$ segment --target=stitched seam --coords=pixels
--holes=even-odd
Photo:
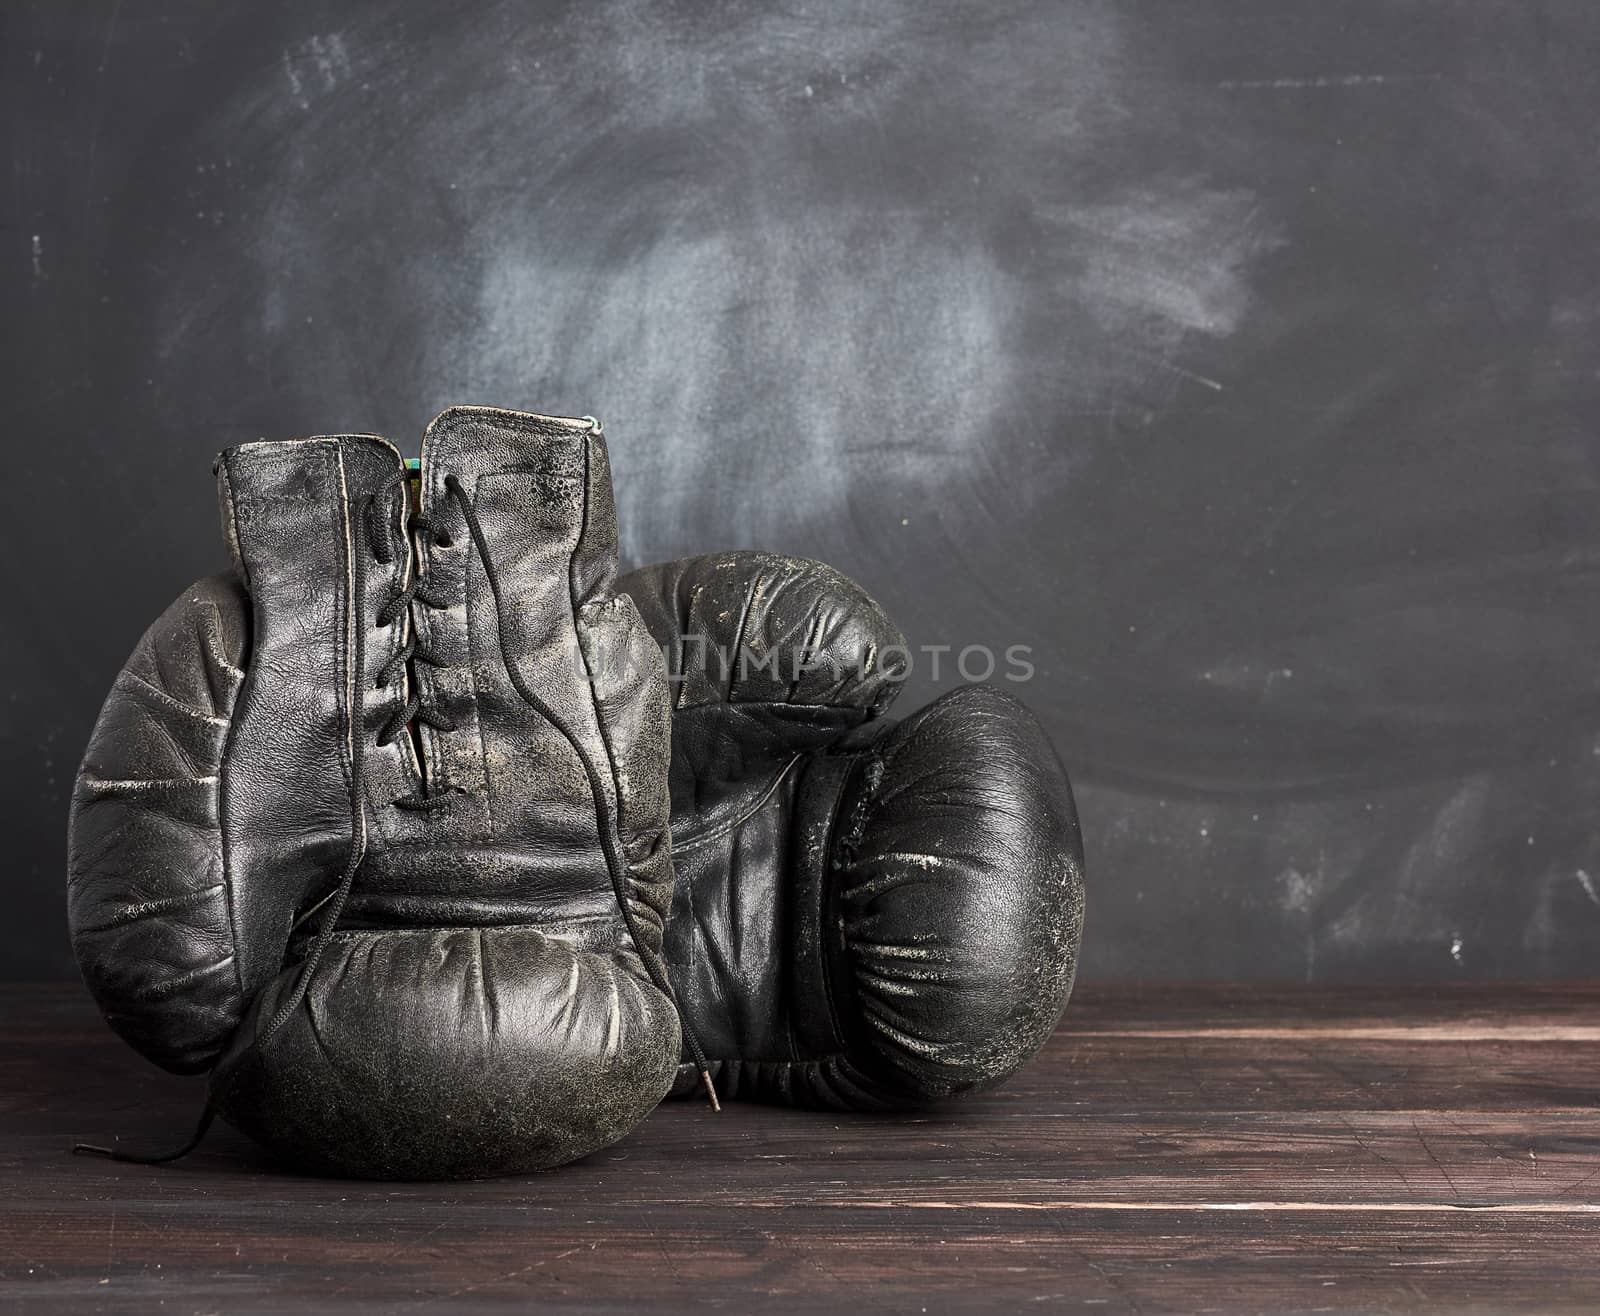
[[[703,584],[696,583],[689,591],[681,617],[677,618],[678,651],[676,657],[679,678],[672,700],[674,712],[689,707],[689,675],[687,665],[687,639],[694,614],[703,590]]]
[[[756,583],[753,579],[747,587],[734,647],[729,668],[727,690],[725,702],[730,704],[734,702],[734,684],[740,664],[740,656],[744,651],[745,638],[754,601]]]
[[[237,561],[244,589],[254,597],[247,563],[245,562],[237,515],[237,499],[235,495],[229,457],[225,455],[220,468],[221,477],[225,487],[224,501],[228,516],[230,556]]]
[[[766,709],[783,709],[851,712],[859,715],[861,721],[869,720],[877,711],[874,707],[829,701],[797,703],[786,700],[739,700],[730,705],[740,711],[758,711]],[[705,703],[686,706],[690,708],[706,707]]]
[[[406,936],[431,936],[441,933],[473,933],[509,931],[530,932],[551,941],[561,941],[560,937],[546,930],[548,925],[534,923],[474,924],[441,923],[410,927],[348,928],[336,930],[330,938],[332,942]],[[562,919],[562,929],[590,926],[613,926],[613,915],[607,914]],[[567,946],[575,955],[580,953],[574,948]]]
[[[239,1004],[235,1026],[242,1023],[246,1000],[241,961],[238,951],[240,940],[233,877],[232,848],[229,842],[228,813],[230,775],[228,768],[240,722],[239,709],[250,681],[248,669],[244,669],[234,697],[218,764],[217,807],[220,859],[229,932],[229,955],[233,965]],[[233,546],[251,605],[250,649],[254,649],[259,637],[256,596],[251,588],[236,519],[231,472],[226,458],[222,466],[223,479],[227,489],[226,502],[233,533]],[[241,654],[241,661],[248,664],[251,654]]]
[[[476,656],[480,652],[474,604],[474,563],[477,555],[468,553],[465,558],[463,568],[463,587],[468,663],[472,689],[471,705],[479,748],[479,763],[483,781],[484,806],[487,823],[487,839],[494,840],[498,835],[495,807],[498,792],[488,768],[489,761]],[[493,614],[499,647],[503,650],[504,646],[499,630],[503,623],[487,577],[488,563],[478,562],[476,569],[484,573],[484,587],[494,605]],[[487,476],[513,473],[497,470],[492,472],[481,472],[475,479],[472,492],[474,506],[480,501],[483,481]],[[443,505],[448,497],[441,474],[438,478],[437,504]],[[444,735],[435,728],[429,728],[429,739],[436,742]],[[507,679],[515,694],[515,683],[507,672]],[[429,643],[434,643],[430,624]]]
[[[622,832],[623,799],[619,781],[613,746],[600,710],[600,703],[592,669],[578,632],[579,612],[573,573],[577,547],[584,543],[593,507],[589,495],[592,454],[591,446],[586,437],[584,444],[583,516],[574,545],[568,556],[567,573],[569,608],[572,619],[574,640],[582,663],[589,692],[593,720],[606,755],[606,759],[617,817],[617,840],[619,852],[626,867],[626,876],[632,876],[634,866],[628,855]],[[615,892],[619,907],[626,896],[622,890]],[[604,828],[607,820],[596,817],[597,828]]]
[[[708,832],[681,843],[674,838],[674,854],[681,854],[720,838],[739,828],[763,808],[801,758],[801,754],[795,754],[778,772],[759,798],[745,811],[736,818]]]
[[[831,805],[828,826],[822,852],[823,871],[818,884],[819,907],[817,916],[820,965],[831,1028],[835,1037],[848,1039],[852,1034],[842,1024],[837,1008],[832,958],[828,939],[832,931],[825,922],[829,903],[831,861],[838,838],[839,822],[852,777],[866,755],[863,751],[839,757],[846,758],[839,789]],[[865,803],[871,803],[870,793]]]
[[[340,765],[347,792],[358,792],[363,806],[360,812],[359,837],[353,831],[351,845],[365,845],[367,836],[366,817],[367,794],[364,782],[356,782],[353,776],[354,737],[359,732],[355,725],[356,683],[361,677],[351,669],[355,626],[364,623],[358,615],[360,602],[353,599],[355,545],[350,523],[348,493],[342,449],[333,447],[332,464],[337,474],[340,498],[332,509],[333,531],[345,548],[344,573],[339,583],[344,599],[344,614],[338,642],[338,660],[342,677],[343,707],[341,711],[345,734],[341,739]],[[364,718],[359,734],[365,736]]]

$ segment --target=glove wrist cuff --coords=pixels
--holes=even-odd
[[[795,817],[800,820],[792,835],[794,959],[794,1001],[819,1003],[822,1008],[804,1008],[793,1011],[797,1042],[805,1055],[832,1055],[853,1043],[855,1031],[843,1022],[854,1017],[855,996],[833,874],[835,841],[847,822],[842,809],[863,761],[860,752],[818,754],[810,761],[796,786]]]

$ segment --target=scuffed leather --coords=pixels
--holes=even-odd
[[[236,965],[236,940],[226,883],[221,824],[221,769],[249,636],[249,601],[234,578],[218,575],[195,583],[150,627],[117,677],[89,742],[75,785],[69,833],[69,926],[85,981],[114,1030],[143,1054],[176,1073],[199,1073],[213,1064],[242,1017],[247,1002]]]
[[[368,544],[363,504],[401,465],[396,449],[363,435],[241,446],[219,459],[219,488],[235,578],[197,585],[148,634],[109,698],[80,776],[71,829],[71,922],[83,972],[117,1028],[159,1064],[212,1069],[211,1096],[220,1115],[292,1162],[317,1171],[387,1178],[475,1177],[557,1166],[617,1140],[638,1123],[672,1084],[681,1043],[676,1010],[640,956],[658,957],[672,888],[667,777],[669,717],[660,657],[630,600],[614,593],[616,530],[605,444],[588,422],[461,407],[437,417],[423,440],[422,506],[448,547],[421,533],[381,564]],[[360,791],[367,853],[331,943],[288,1021],[263,1041],[265,1025],[292,994],[321,903],[335,886],[352,844],[351,748],[365,737]],[[378,734],[411,683],[456,726],[378,744]],[[476,508],[502,588],[498,602],[445,476],[459,477]],[[419,565],[438,607],[418,600],[383,628],[377,613]],[[511,671],[570,728],[601,782],[600,810],[575,749],[520,693]],[[411,629],[436,658],[378,680]],[[192,754],[172,733],[198,708],[207,734]],[[417,791],[449,800],[430,812],[400,808],[395,802]],[[213,647],[232,676],[205,705],[195,692],[215,681]],[[603,828],[622,858],[618,889],[604,857]],[[181,807],[160,804],[166,778],[178,780]],[[365,554],[365,592],[353,601],[356,554]],[[366,627],[363,670],[354,672],[355,627]],[[152,663],[162,664],[158,696],[145,693]],[[135,784],[107,795],[108,773]]]
[[[896,694],[905,638],[857,585],[822,563],[742,551],[647,567],[620,578],[667,656],[674,683],[672,797],[677,891],[667,929],[666,952],[686,1020],[697,1030],[722,1094],[810,1106],[869,1110],[911,1107],[1001,1083],[1043,1044],[1066,1006],[1074,975],[1083,915],[1081,838],[1068,780],[1042,728],[1020,702],[990,686],[959,688],[897,726],[883,716]],[[798,648],[808,661],[771,667],[770,654]],[[686,1063],[674,1091],[690,1092],[696,1076]],[[744,647],[755,657],[741,670],[736,654]]]

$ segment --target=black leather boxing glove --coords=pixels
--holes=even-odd
[[[419,510],[413,512],[405,463],[391,444],[366,435],[247,445],[224,452],[216,468],[233,572],[197,583],[146,633],[107,699],[77,779],[70,826],[70,925],[83,974],[113,1027],[150,1059],[179,1072],[210,1071],[210,1109],[292,1161],[316,1170],[393,1179],[480,1176],[560,1165],[621,1138],[655,1106],[677,1073],[681,1031],[659,954],[672,881],[668,832],[668,697],[658,653],[628,597],[614,593],[615,525],[606,448],[594,423],[462,407],[440,415],[424,438]]]
[[[998,1084],[1026,1061],[1051,1034],[1071,990],[1082,925],[1082,858],[1078,824],[1067,778],[1041,726],[1017,700],[988,685],[959,688],[898,724],[883,717],[899,688],[906,652],[902,635],[860,587],[821,563],[740,551],[643,568],[620,578],[665,654],[674,695],[671,795],[677,890],[667,927],[666,953],[686,1024],[694,1027],[722,1094],[854,1110],[905,1107]],[[677,1090],[692,1088],[693,1073],[685,1064]]]

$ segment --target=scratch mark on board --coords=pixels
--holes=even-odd
[[[1435,72],[1423,74],[1352,74],[1264,79],[1222,80],[1215,85],[1225,90],[1253,90],[1328,89],[1438,81],[1442,75]]]
[[[1151,355],[1124,348],[1128,354],[1162,368],[1176,375],[1218,392],[1223,391],[1225,386],[1220,382],[1182,367],[1165,357]]]
[[[1417,1120],[1413,1117],[1412,1126],[1420,1144],[1430,1160],[1439,1171],[1450,1188],[1453,1195],[1459,1199],[1462,1195],[1450,1174],[1428,1144]]]
[[[1348,1117],[1340,1115],[1339,1119],[1349,1133],[1360,1150],[1378,1161],[1395,1175],[1408,1192],[1415,1192],[1414,1188],[1405,1172],[1396,1162],[1392,1161],[1363,1137]]]
[[[451,1299],[489,1287],[503,1285],[519,1279],[523,1276],[552,1264],[559,1262],[584,1250],[585,1245],[592,1253],[600,1244],[596,1242],[570,1248],[556,1255],[486,1279],[478,1280],[435,1297],[431,1295],[419,1300],[419,1304]]]
[[[118,1213],[118,1205],[113,1201],[109,1224],[106,1247],[106,1256],[103,1276],[100,1281],[101,1284],[109,1284],[113,1261]]]

